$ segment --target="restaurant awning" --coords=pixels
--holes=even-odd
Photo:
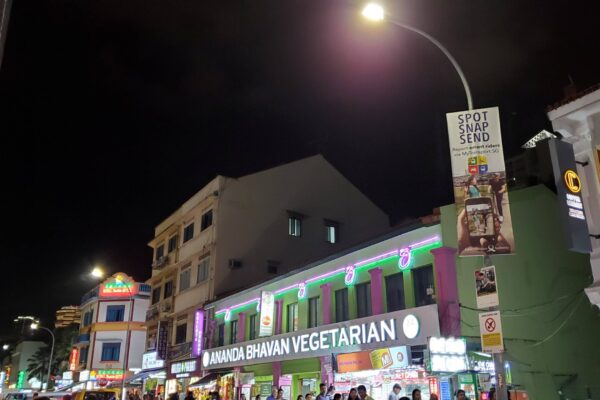
[[[193,388],[202,387],[208,385],[210,385],[212,382],[217,380],[220,374],[213,372],[207,375],[203,376],[199,381],[193,383],[193,384],[189,385],[189,388]]]
[[[163,368],[156,368],[158,369],[145,370],[140,372],[125,379],[125,383],[133,383],[138,381],[142,381],[147,378],[158,373],[165,371],[165,369]]]

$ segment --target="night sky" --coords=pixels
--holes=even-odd
[[[144,281],[151,273],[151,250],[146,244],[153,236],[153,227],[217,174],[239,176],[320,152],[396,221],[430,213],[433,207],[453,202],[445,113],[466,109],[465,97],[458,76],[438,49],[417,35],[392,26],[367,24],[359,16],[359,2],[344,0],[116,1],[14,0],[0,77],[0,163],[4,190],[1,198],[0,263],[3,275],[0,334],[14,333],[12,318],[25,313],[42,317],[45,325],[53,324],[53,312],[62,305],[78,304],[81,295],[94,285],[84,276],[96,262]],[[506,157],[516,154],[523,143],[541,129],[550,129],[544,107],[561,99],[570,76],[580,90],[600,82],[600,48],[594,2],[412,0],[388,2],[396,19],[427,31],[446,45],[463,68],[472,88],[475,107],[500,106]]]

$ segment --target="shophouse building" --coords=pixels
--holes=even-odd
[[[386,235],[340,252],[230,296],[206,304],[205,311],[210,317],[205,330],[207,348],[193,366],[199,371],[202,367],[204,378],[191,386],[207,390],[219,389],[224,399],[231,399],[241,392],[249,398],[258,394],[267,395],[273,384],[284,389],[284,398],[296,398],[299,394],[318,393],[319,383],[334,384],[338,392],[345,393],[360,383],[365,384],[374,398],[386,398],[396,381],[402,385],[402,394],[409,394],[415,388],[421,388],[424,398],[429,398],[430,387],[436,386],[436,378],[428,375],[422,366],[428,337],[444,334],[458,336],[460,327],[458,309],[448,301],[456,294],[454,262],[451,251],[443,247],[440,225],[423,226],[419,224],[397,229]],[[177,380],[180,366],[175,364],[168,377]],[[179,385],[186,385],[186,380],[180,380]]]
[[[119,272],[108,278],[83,296],[80,307],[82,317],[78,336],[71,352],[69,363],[69,371],[73,372],[72,378],[74,387],[95,387],[115,381],[120,381],[142,369],[142,356],[145,350],[146,334],[145,320],[150,301],[151,289],[148,284],[137,282],[125,274]]]
[[[592,250],[590,257],[593,275],[593,280],[586,289],[586,293],[591,303],[600,307],[600,84],[577,95],[569,98],[551,107],[548,113],[549,118],[555,131],[562,135],[563,140],[572,144],[577,162],[577,173],[581,180],[581,192],[589,230]]]
[[[154,253],[151,278],[146,282],[152,286],[151,304],[146,317],[148,336],[146,357],[150,360],[174,361],[189,359],[191,355],[196,310],[202,307],[205,303],[225,294],[241,290],[259,282],[283,275],[306,262],[327,255],[389,229],[388,217],[321,156],[317,155],[256,173],[236,178],[217,176],[156,227],[155,236],[149,244]],[[160,374],[160,368],[152,361],[151,373]],[[138,379],[149,376],[149,372]]]

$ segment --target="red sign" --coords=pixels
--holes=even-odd
[[[124,376],[123,370],[98,370],[96,374],[96,380],[97,382],[105,380],[107,381],[122,380]]]
[[[73,348],[70,355],[69,362],[69,370],[74,371],[77,369],[78,364],[79,352],[78,348]]]
[[[430,394],[437,394],[439,393],[438,388],[438,379],[434,377],[430,377],[429,380],[429,386]]]
[[[117,297],[132,296],[137,294],[137,286],[134,282],[128,281],[111,281],[105,283],[101,285],[100,290],[100,297]]]

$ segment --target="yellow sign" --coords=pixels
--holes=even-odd
[[[567,188],[570,192],[575,194],[580,192],[581,190],[581,182],[579,177],[575,171],[569,169],[565,171],[563,176],[564,178],[565,184]]]

